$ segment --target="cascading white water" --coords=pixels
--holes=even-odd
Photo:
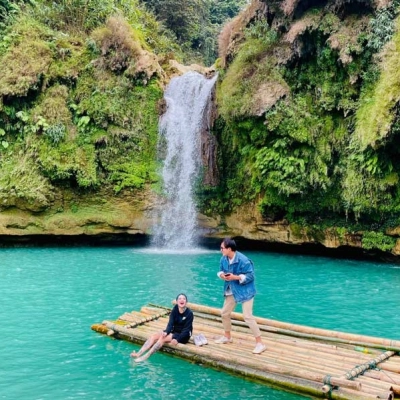
[[[210,102],[212,92],[217,76],[209,80],[197,72],[189,72],[181,76],[173,78],[169,84],[164,95],[167,105],[167,110],[160,120],[159,132],[160,136],[159,144],[160,150],[165,157],[162,171],[163,187],[166,201],[163,205],[158,225],[153,230],[154,235],[153,244],[158,247],[178,250],[192,248],[196,238],[196,207],[193,197],[193,188],[200,171],[201,161],[201,132],[204,127],[208,127],[210,116]]]

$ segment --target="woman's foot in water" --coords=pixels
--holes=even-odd
[[[147,359],[147,357],[145,356],[141,356],[134,359],[136,360],[133,360],[137,363],[139,363]]]

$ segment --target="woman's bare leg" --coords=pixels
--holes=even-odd
[[[130,355],[132,357],[138,357],[140,356],[154,345],[154,344],[162,335],[162,333],[155,333],[157,334],[153,334],[150,338],[149,337],[143,345],[138,352],[133,351]]]
[[[149,350],[146,354],[140,356],[135,359],[135,362],[141,362],[147,359],[154,353],[160,349],[161,349],[164,344],[172,341],[172,334],[170,334],[165,337],[160,337],[157,341]]]

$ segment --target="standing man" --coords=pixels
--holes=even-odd
[[[260,329],[253,315],[253,305],[254,297],[256,293],[254,281],[254,266],[251,260],[244,255],[236,250],[236,244],[234,240],[230,238],[225,238],[222,242],[220,248],[222,255],[220,262],[220,269],[217,274],[220,279],[224,280],[224,304],[221,312],[222,322],[225,331],[224,335],[215,341],[216,343],[223,344],[232,342],[231,333],[231,313],[235,308],[237,303],[241,303],[243,315],[256,340],[256,345],[253,351],[254,354],[259,354],[266,350],[266,346],[262,342]]]

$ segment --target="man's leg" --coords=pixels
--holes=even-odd
[[[242,304],[243,315],[245,320],[253,334],[256,339],[256,343],[261,342],[261,333],[257,323],[253,315],[253,306],[254,298],[250,299],[252,300],[247,301]]]
[[[254,354],[260,354],[266,350],[266,346],[262,343],[261,332],[257,323],[253,315],[253,303],[254,299],[252,299],[243,303],[242,306],[243,315],[245,320],[252,332],[255,338],[256,342],[256,346],[253,351]]]
[[[224,330],[225,331],[224,336],[229,339],[231,338],[231,314],[234,309],[235,309],[236,303],[232,294],[227,296],[225,296],[224,304],[221,312],[222,322]]]

